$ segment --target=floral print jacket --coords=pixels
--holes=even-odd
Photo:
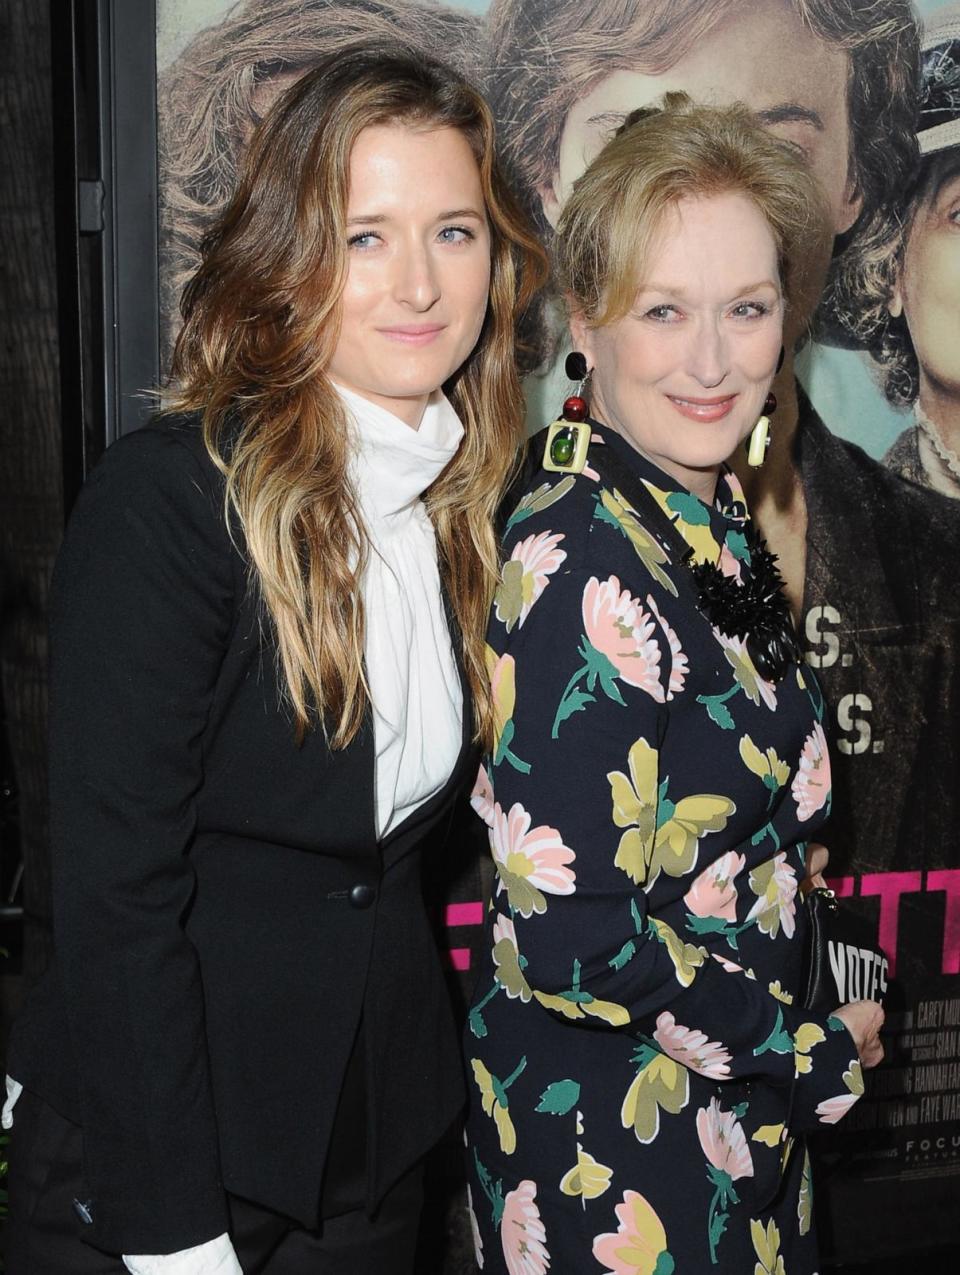
[[[722,476],[713,509],[682,489],[610,431],[596,426],[583,474],[555,475],[537,467],[543,436],[531,441],[531,462],[507,513],[502,574],[487,636],[497,739],[474,791],[473,806],[486,822],[496,871],[488,940],[466,1037],[474,1104],[468,1128],[477,1214],[502,1230],[504,1210],[524,1211],[546,1254],[550,1243],[545,1191],[599,1208],[592,1258],[615,1271],[641,1269],[611,1260],[626,1218],[650,1208],[666,1251],[687,1252],[655,1190],[668,1153],[693,1180],[713,1183],[702,1258],[715,1266],[734,1245],[727,1222],[750,1180],[741,1231],[755,1261],[758,1234],[776,1262],[767,1214],[799,1135],[842,1118],[863,1091],[854,1043],[839,1020],[797,1008],[807,918],[798,892],[807,840],[830,811],[830,769],[820,692],[810,671],[794,664],[777,685],[760,677],[742,640],[723,636],[697,611],[686,567],[674,561],[604,462],[611,448],[649,490],[700,562],[709,559],[738,580],[750,572],[743,494],[733,474]],[[792,1209],[809,1231],[809,1170],[805,1163]],[[660,1159],[647,1155],[669,1122],[686,1122],[688,1141],[664,1140]],[[558,1117],[572,1121],[568,1162],[555,1133]],[[502,1234],[509,1271],[547,1269],[510,1263],[506,1230]]]

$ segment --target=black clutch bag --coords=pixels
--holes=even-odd
[[[867,999],[882,1002],[887,989],[888,961],[877,946],[869,925],[840,903],[833,890],[821,887],[810,890],[806,897],[809,922],[808,949],[801,1007],[827,1013],[849,1002]]]

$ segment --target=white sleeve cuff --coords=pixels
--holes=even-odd
[[[243,1275],[228,1233],[225,1233],[203,1244],[175,1253],[159,1255],[123,1255],[123,1261],[130,1275]]]
[[[7,1130],[12,1129],[14,1107],[22,1092],[23,1086],[7,1074],[5,1079],[6,1097],[2,1111],[2,1129]]]

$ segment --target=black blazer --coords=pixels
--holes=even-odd
[[[80,496],[55,573],[51,613],[52,659],[50,750],[56,965],[34,993],[15,1028],[9,1072],[84,1129],[87,1238],[107,1250],[131,1253],[177,1251],[229,1229],[224,1189],[316,1225],[322,1174],[345,1069],[362,1013],[366,1056],[368,1207],[444,1133],[461,1103],[461,1072],[445,983],[421,894],[419,847],[476,772],[466,682],[463,741],[456,769],[445,789],[378,844],[375,828],[373,732],[369,722],[348,749],[333,753],[315,731],[298,748],[278,683],[276,656],[244,558],[224,526],[222,478],[207,456],[195,418],[177,417],[147,427],[112,446]]]

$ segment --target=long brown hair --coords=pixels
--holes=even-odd
[[[546,274],[543,254],[496,168],[492,115],[478,92],[443,65],[405,48],[364,43],[339,52],[302,77],[277,100],[251,139],[235,195],[204,241],[201,266],[185,289],[181,307],[185,322],[174,352],[172,409],[201,411],[207,449],[226,478],[226,516],[238,518],[255,579],[272,622],[283,679],[299,734],[320,722],[333,748],[347,746],[362,724],[368,700],[363,671],[364,620],[360,586],[368,545],[348,476],[349,448],[346,414],[325,372],[338,340],[340,300],[347,272],[345,223],[351,150],[362,129],[384,123],[460,130],[477,159],[491,233],[491,295],[481,335],[472,354],[444,387],[465,428],[461,449],[423,497],[436,532],[441,571],[463,639],[465,664],[474,698],[476,734],[486,739],[492,712],[484,659],[484,631],[499,564],[492,518],[510,476],[523,435],[523,403],[514,357],[515,322]]]

